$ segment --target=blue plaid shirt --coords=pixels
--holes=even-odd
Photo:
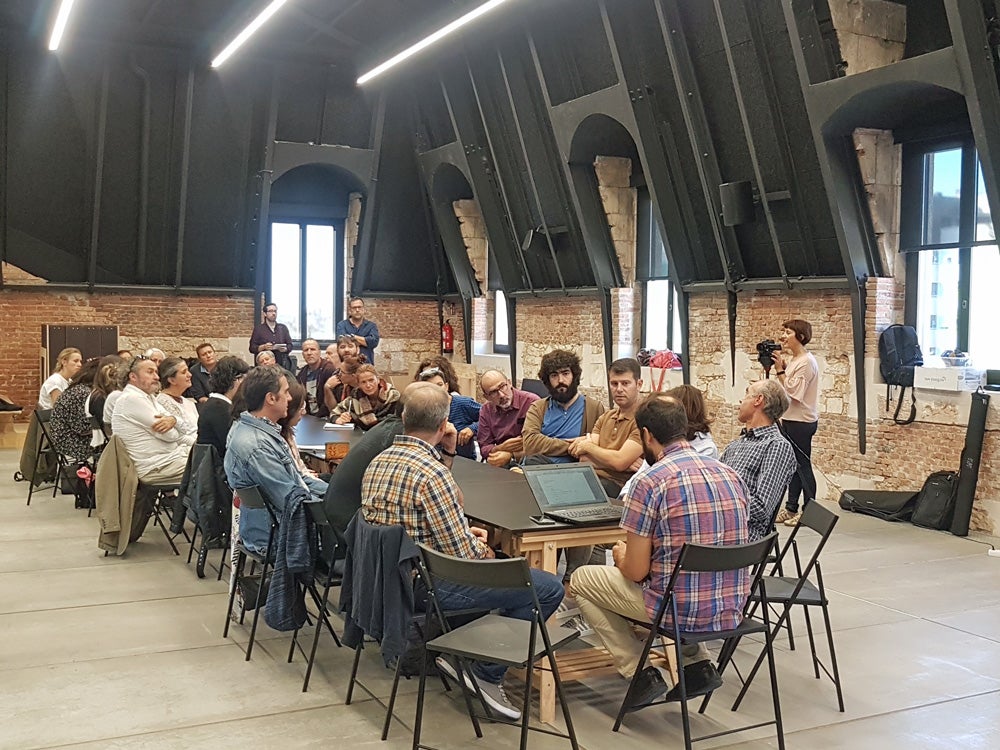
[[[777,425],[773,425],[751,429],[729,444],[722,453],[721,461],[734,469],[746,485],[749,495],[750,542],[757,541],[770,533],[772,518],[790,480],[797,468],[797,463],[792,445],[781,433]]]

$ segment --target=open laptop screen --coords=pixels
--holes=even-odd
[[[566,508],[608,503],[607,497],[591,464],[559,464],[557,465],[530,465],[524,467],[525,476],[542,512],[552,509]]]

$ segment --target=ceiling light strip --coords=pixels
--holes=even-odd
[[[211,62],[211,68],[218,68],[233,54],[262,26],[285,4],[287,0],[273,0],[270,4],[234,38]]]
[[[75,0],[62,0],[51,34],[48,47],[49,51],[56,51],[59,46],[67,24]]]
[[[490,0],[394,56],[356,79],[359,86],[378,76],[462,27],[506,2],[508,0]]]

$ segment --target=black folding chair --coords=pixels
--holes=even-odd
[[[150,484],[140,481],[137,488],[137,496],[144,493],[150,497],[150,504],[154,525],[159,526],[175,555],[179,557],[180,553],[173,539],[173,536],[164,520],[164,516],[168,522],[171,519],[169,501],[173,500],[180,484]],[[184,537],[188,539],[187,532],[182,530]]]
[[[198,512],[191,512],[194,519],[194,528],[191,535],[187,559],[187,565],[191,563],[199,535],[202,542],[198,550],[196,565],[196,575],[200,578],[204,578],[208,554],[211,549],[221,549],[221,555],[218,570],[217,580],[221,580],[229,550],[230,532],[227,531],[231,515],[232,491],[224,481],[211,484],[213,506],[211,512],[217,513],[216,523],[214,527],[209,523],[211,519],[203,518]],[[185,473],[182,481],[180,502],[175,505],[175,511],[185,515],[181,518],[172,518],[171,532],[179,528],[183,532],[183,521],[188,512],[193,482],[192,472],[203,460],[213,463],[213,472],[218,471],[222,475],[222,461],[213,445],[196,443],[191,448]],[[205,534],[206,527],[218,533],[218,537]],[[197,486],[194,491],[204,493],[204,487]]]
[[[555,651],[580,636],[578,630],[560,626],[549,629],[542,619],[541,608],[530,577],[530,568],[524,558],[501,560],[466,560],[444,555],[419,543],[421,571],[428,588],[429,600],[443,634],[426,642],[426,656],[423,663],[419,685],[414,732],[413,750],[431,747],[420,743],[428,661],[434,653],[458,658],[461,690],[478,737],[482,736],[477,715],[473,711],[468,683],[474,684],[476,697],[486,706],[477,680],[461,678],[463,673],[471,678],[468,661],[478,661],[525,669],[526,678],[520,723],[492,717],[488,720],[520,727],[520,750],[526,750],[529,730],[568,739],[573,750],[578,750],[578,744],[555,658]],[[494,589],[529,589],[534,600],[533,617],[529,622],[491,613],[459,627],[452,627],[434,592],[440,582]],[[567,731],[563,733],[529,724],[529,715],[534,666],[543,656],[547,659],[559,699]]]
[[[820,669],[834,682],[840,713],[845,711],[842,689],[829,613],[829,601],[825,591],[819,558],[840,517],[814,500],[805,506],[801,518],[779,553],[771,575],[763,577],[760,594],[754,597],[755,605],[764,610],[769,606],[781,606],[782,610],[774,625],[772,638],[788,620],[793,606],[798,605],[803,607],[815,676],[820,679]],[[831,663],[829,670],[818,657],[809,612],[810,607],[820,607],[823,615]],[[802,566],[798,536],[801,529],[807,529],[819,536],[815,548],[806,565]],[[733,711],[739,707],[764,658],[762,653],[750,671],[734,704]],[[782,576],[780,567],[790,549],[795,564],[796,576]],[[815,584],[810,578],[815,570]]]
[[[776,543],[777,533],[773,532],[760,540],[750,544],[717,546],[685,544],[682,548],[653,622],[632,621],[649,630],[639,662],[617,715],[612,731],[618,732],[630,705],[630,700],[654,644],[666,637],[673,641],[678,669],[677,698],[680,702],[685,748],[690,750],[694,742],[770,725],[775,725],[779,750],[784,750],[784,741],[776,672],[773,658],[772,635],[766,606],[763,611],[763,622],[744,616],[736,627],[711,631],[681,631],[678,625],[678,597],[682,595],[676,588],[680,575],[733,573],[746,570],[751,577],[750,598],[757,592],[766,601],[760,586],[764,570],[764,562]],[[760,632],[765,638],[764,654],[768,656],[774,719],[698,737],[692,737],[687,702],[689,698],[683,665],[682,646],[718,640],[734,643],[744,636]],[[728,652],[725,645],[719,666],[720,674],[725,665],[723,660]],[[746,614],[750,601],[749,597],[741,609]],[[659,705],[672,700],[668,698],[648,705]],[[663,623],[669,612],[669,625]],[[707,705],[707,698],[701,709]]]
[[[65,458],[55,447],[51,439],[50,429],[52,409],[36,409],[32,414],[38,425],[38,449],[36,454],[32,480],[29,483],[29,491],[26,505],[30,506],[33,492],[41,488],[42,481],[36,484],[35,477],[43,471],[43,462],[55,462],[56,470],[52,488],[54,498],[59,490],[61,479],[69,474],[68,469],[68,464]]]
[[[261,566],[260,579],[253,602],[254,612],[245,658],[246,662],[250,660],[261,608],[264,606],[264,593],[268,570],[273,561],[273,551],[275,532],[278,526],[277,516],[270,501],[258,486],[236,489],[241,510],[248,509],[260,510],[266,509],[271,519],[267,545],[264,552],[260,554],[246,547],[241,540],[236,547],[237,554],[236,567],[234,574],[234,582],[231,587],[227,610],[227,616],[223,634],[224,639],[228,636],[237,586],[244,586],[239,621],[243,625],[247,607],[246,593],[248,581],[243,580],[243,572],[247,559],[251,560],[251,576],[257,564]]]
[[[313,521],[315,532],[322,538],[326,529],[326,540],[333,540],[333,544],[323,549],[315,570],[312,596],[318,610],[316,617],[312,643],[307,659],[307,665],[303,683],[302,691],[307,693],[323,623],[327,626],[338,648],[342,646],[340,639],[329,620],[331,612],[328,605],[330,589],[341,584],[343,575],[337,570],[339,561],[341,565],[347,546],[342,536],[330,523],[322,502],[312,502],[305,505]],[[293,634],[287,661],[291,662],[298,640],[299,628]]]

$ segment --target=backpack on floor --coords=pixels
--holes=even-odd
[[[902,387],[893,418],[897,424],[904,425],[912,423],[916,417],[915,397],[913,392],[914,368],[923,365],[923,358],[914,327],[896,324],[888,326],[881,334],[878,343],[880,372],[887,385],[886,398],[886,408],[889,408],[891,387],[897,386]],[[907,386],[911,389],[911,405],[909,418],[901,421],[899,415]]]
[[[956,472],[946,471],[941,471],[930,474],[917,496],[911,521],[914,525],[937,530],[950,529],[954,512],[959,476]]]

